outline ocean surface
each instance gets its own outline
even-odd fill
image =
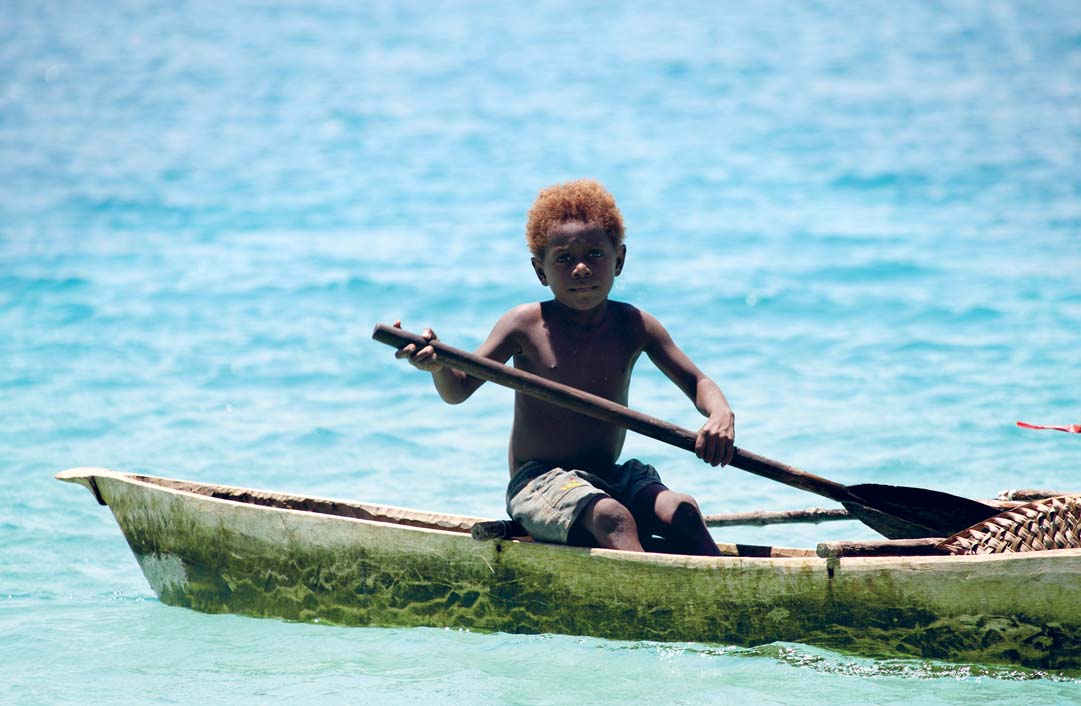
[[[1016,428],[1015,422],[1081,423],[1081,16],[1075,2],[538,2],[74,2],[0,1],[0,699],[3,704],[341,703],[388,704],[1044,704],[1081,702],[1081,684],[1066,675],[919,660],[868,660],[801,645],[662,644],[421,629],[343,628],[201,614],[158,603],[107,509],[51,474],[82,465],[492,517],[501,516],[511,395],[489,384],[462,406],[442,405],[427,377],[369,338],[374,324],[396,320],[472,349],[508,307],[547,296],[530,269],[523,237],[525,214],[540,187],[581,176],[600,178],[619,200],[627,225],[628,261],[612,295],[656,314],[687,353],[723,387],[736,412],[738,445],[848,484],[885,481],[986,498],[1011,487],[1081,490],[1081,436]],[[708,513],[829,506],[828,501],[731,469],[715,470],[674,448],[634,436],[624,453],[654,462],[672,487],[694,494]],[[699,419],[691,404],[644,359],[631,389],[634,408],[693,428]],[[784,528],[714,530],[718,540],[808,546],[822,540],[876,536],[853,522]]]

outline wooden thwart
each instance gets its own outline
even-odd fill
[[[854,519],[844,508],[831,509],[808,508],[803,510],[781,511],[758,511],[735,513],[706,515],[703,519],[708,527],[761,526],[780,524],[807,523],[813,524]],[[475,523],[470,532],[475,540],[482,541],[527,536],[526,530],[514,520],[494,520]]]
[[[736,513],[704,515],[704,519],[707,526],[716,528],[720,527],[741,526],[765,526],[779,524],[790,524],[799,523],[818,524],[824,522],[841,521],[855,519],[848,511],[842,508],[831,509],[815,508],[808,508],[803,510],[781,511],[755,511]]]

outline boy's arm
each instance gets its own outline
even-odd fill
[[[727,400],[717,384],[702,372],[678,346],[656,318],[642,311],[642,318],[646,333],[646,343],[644,350],[657,367],[692,400],[699,411],[708,418],[697,434],[695,452],[697,456],[712,465],[725,465],[731,461],[734,450],[734,415]]]
[[[432,374],[434,384],[441,398],[449,404],[458,404],[466,400],[483,384],[484,380],[469,375],[465,373],[442,365],[433,347],[427,346],[417,350],[415,345],[411,343],[396,351],[396,358],[408,358],[410,363],[419,369],[427,371]],[[517,350],[514,340],[514,311],[512,310],[498,321],[487,338],[474,353],[505,364]],[[436,340],[437,336],[431,328],[426,328],[421,335],[428,341]],[[394,326],[401,329],[401,321],[395,321]]]

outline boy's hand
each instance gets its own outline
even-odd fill
[[[410,343],[396,351],[395,357],[399,359],[407,358],[412,365],[422,370],[434,373],[442,369],[442,365],[438,362],[436,353],[433,347],[429,345],[418,350],[415,344]],[[437,336],[430,328],[426,328],[421,335],[427,341],[437,340]],[[394,327],[401,328],[401,321],[394,321]]]
[[[729,408],[710,415],[707,421],[698,432],[695,445],[695,452],[698,457],[713,466],[726,465],[731,461],[734,453],[734,415]]]

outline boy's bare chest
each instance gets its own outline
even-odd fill
[[[552,380],[610,398],[624,398],[634,364],[641,351],[640,347],[626,336],[612,335],[578,335],[559,332],[555,335],[545,332],[530,338],[516,363],[518,367]]]

